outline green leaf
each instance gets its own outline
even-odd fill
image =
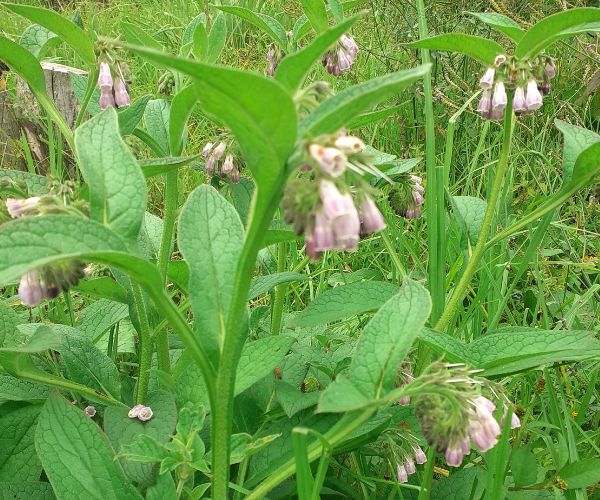
[[[61,354],[61,360],[69,379],[86,386],[93,388],[118,400],[121,398],[121,384],[117,368],[111,359],[97,348],[87,339],[73,335],[62,335],[58,350]]]
[[[388,107],[382,109],[370,112],[364,113],[358,116],[347,124],[349,129],[356,129],[364,126],[384,119],[394,114],[398,113],[403,106],[401,105],[396,105]]]
[[[195,318],[194,329],[198,338],[209,350],[219,352],[225,335],[225,327],[229,305],[234,290],[235,272],[244,240],[244,230],[238,215],[234,208],[211,186],[200,186],[190,194],[182,210],[178,227],[178,235],[179,247],[190,268],[190,279],[189,283],[190,297]]]
[[[138,47],[129,47],[134,51],[152,60],[192,76],[198,82],[194,87],[205,111],[219,118],[232,130],[240,146],[241,153],[254,176],[260,191],[259,197],[270,196],[272,188],[284,173],[284,166],[296,140],[296,126],[297,120],[295,108],[291,98],[279,84],[272,80],[251,73],[194,62],[184,59],[171,57]]]
[[[399,293],[385,303],[374,316],[361,335],[350,365],[349,374],[350,379],[366,395],[372,398],[378,398],[393,388],[397,370],[430,315],[431,303],[428,291],[415,282],[406,279]]]
[[[173,478],[170,473],[165,473],[157,476],[156,483],[148,488],[146,495],[146,500],[177,500],[178,496]]]
[[[25,29],[21,36],[19,41],[20,45],[29,51],[37,58],[41,58],[45,52],[52,46],[57,44],[61,39],[54,33],[44,27],[37,24],[32,24]]]
[[[30,337],[26,337],[23,342],[19,342],[18,344],[6,346],[0,349],[0,352],[17,353],[38,353],[50,350],[56,350],[60,347],[61,341],[60,337],[47,325],[37,325],[33,324],[34,332]],[[31,325],[23,325],[27,327]]]
[[[36,455],[34,444],[34,438],[35,426],[41,406],[26,406],[14,410],[0,418],[0,483],[6,481],[25,482],[38,480],[41,472],[41,465]]]
[[[587,359],[600,356],[600,342],[592,332],[580,331],[543,330],[534,328],[515,327],[488,334],[479,338],[467,346],[467,352],[475,367],[484,369],[486,376],[495,377],[526,370],[546,364],[562,361],[573,361]]]
[[[301,281],[307,279],[307,276],[299,273],[291,272],[283,272],[279,273],[275,273],[256,277],[253,281],[249,292],[248,301],[266,293],[276,286],[283,283],[288,283],[294,281]]]
[[[496,42],[479,36],[456,33],[449,33],[423,39],[416,42],[411,43],[410,46],[420,48],[456,52],[464,54],[477,60],[487,65],[492,65],[497,55],[502,54],[506,52],[502,46]]]
[[[75,325],[77,329],[85,338],[94,343],[111,327],[127,317],[129,314],[128,306],[124,303],[107,300],[99,300],[91,303],[83,309],[79,315],[79,319]]]
[[[7,178],[15,182],[19,185],[24,184],[27,190],[27,194],[31,196],[43,194],[47,194],[49,189],[49,180],[47,177],[34,174],[28,172],[6,169],[2,169],[0,172],[0,178]]]
[[[494,12],[468,12],[470,14],[486,24],[508,36],[513,42],[518,42],[523,36],[525,32],[518,23],[505,15]]]
[[[86,32],[70,20],[51,10],[37,7],[7,3],[3,3],[3,6],[24,17],[35,23],[40,25],[53,32],[72,47],[81,58],[89,65],[96,65],[96,60],[93,44],[88,37]]]
[[[471,363],[468,351],[468,345],[457,339],[447,334],[440,333],[427,328],[426,328],[419,334],[419,341],[424,343],[438,355],[443,355],[445,360],[452,363]]]
[[[146,107],[151,98],[151,97],[147,95],[135,99],[131,105],[123,109],[118,111],[119,130],[122,136],[131,135],[138,125],[144,115]]]
[[[305,14],[316,33],[319,34],[326,30],[328,26],[328,18],[325,6],[324,0],[300,0]]]
[[[0,402],[6,401],[42,401],[46,399],[50,392],[49,387],[38,383],[20,379],[11,375],[3,373],[0,373]]]
[[[104,419],[104,429],[114,448],[119,451],[123,445],[130,445],[142,434],[150,437],[160,444],[165,444],[169,441],[177,423],[177,409],[172,395],[164,391],[158,391],[149,394],[144,404],[152,408],[153,416],[149,421],[143,422],[137,419],[128,418],[128,408],[118,407],[108,407],[105,412]],[[134,463],[122,457],[121,464],[126,474],[130,480],[137,482],[146,487],[153,482],[153,468],[151,464]]]
[[[208,34],[205,25],[200,22],[196,27],[194,31],[192,50],[194,56],[201,61],[206,61],[206,57],[208,52]]]
[[[205,13],[201,13],[195,17],[189,22],[184,31],[181,44],[182,47],[192,42],[193,38],[193,34],[198,24],[202,24],[206,25],[206,17]]]
[[[79,164],[85,179],[90,188],[90,205],[92,218],[106,225],[131,242],[137,238],[145,211],[147,189],[144,177],[138,164],[120,135],[117,114],[113,108],[109,108],[91,119],[78,128],[75,134],[76,153],[79,159]]]
[[[311,26],[307,16],[304,14],[298,18],[293,28],[292,39],[296,42],[300,41],[303,38],[311,31]],[[343,13],[347,13],[363,4],[367,0],[349,0],[351,1],[341,2]],[[333,11],[337,23],[342,22],[335,14],[336,7],[332,8],[331,3],[335,2],[328,2],[326,9],[328,12]]]
[[[512,454],[511,461],[511,468],[515,486],[527,486],[535,484],[537,481],[537,463],[535,455],[532,452],[531,447],[528,443],[527,445],[522,445]]]
[[[453,196],[452,199],[455,209],[455,214],[460,222],[466,230],[470,241],[473,245],[477,242],[481,229],[485,212],[487,207],[486,201],[479,198],[468,196]]]
[[[246,225],[248,216],[250,212],[251,205],[255,187],[254,183],[250,178],[242,177],[238,183],[231,183],[229,187],[231,191],[231,200],[238,213],[243,224]]]
[[[578,157],[585,149],[600,141],[600,135],[590,130],[556,119],[555,126],[560,130],[564,137],[563,156],[563,183],[568,184],[572,177],[573,168]]]
[[[332,13],[336,23],[341,23],[344,19],[344,8],[340,0],[328,0],[327,3],[328,10]]]
[[[4,301],[0,300],[0,347],[3,347],[5,339],[10,339],[14,335],[17,325],[24,321],[21,321],[16,312],[7,305]]]
[[[283,360],[292,345],[296,340],[292,337],[280,335],[263,338],[252,342],[246,343],[243,348],[239,364],[237,370],[235,389],[235,394],[238,395],[266,376],[273,373],[273,371]]]
[[[368,397],[359,390],[354,383],[344,376],[337,376],[339,377],[324,390],[320,397],[317,411],[320,413],[334,413],[350,411],[367,406],[371,401]]]
[[[169,142],[171,155],[180,155],[184,148],[187,130],[186,125],[191,114],[198,99],[198,93],[194,86],[191,85],[184,88],[175,95],[171,102],[169,121]]]
[[[327,290],[310,303],[307,308],[287,323],[292,327],[302,327],[313,326],[340,320],[352,316],[376,310],[398,293],[398,286],[390,283],[375,281],[365,281],[337,287]]]
[[[567,465],[560,470],[559,475],[562,480],[565,481],[569,490],[573,489],[584,488],[591,486],[600,481],[600,458],[587,458],[571,464]]]
[[[219,9],[224,12],[232,14],[243,19],[262,30],[265,33],[283,49],[285,50],[288,44],[285,29],[277,20],[272,17],[265,14],[252,12],[254,11],[242,7],[230,6],[215,6]]]
[[[226,42],[228,30],[227,29],[227,23],[224,14],[220,13],[213,19],[212,26],[208,38],[208,48],[206,58],[207,63],[215,63],[219,59]]]
[[[315,62],[357,21],[358,17],[353,17],[325,32],[316,37],[308,46],[294,53],[287,56],[281,61],[276,70],[275,79],[278,81],[291,92],[296,92],[303,82]]]
[[[321,393],[316,391],[305,393],[301,391],[297,388],[286,382],[280,380],[276,382],[276,395],[279,403],[286,414],[290,418],[301,411],[316,405],[319,399]]]
[[[130,43],[139,45],[143,45],[158,51],[164,50],[164,47],[153,37],[145,31],[135,24],[128,22],[122,22],[121,25],[123,38]]]
[[[566,10],[544,18],[529,29],[521,39],[518,44],[515,51],[515,56],[519,58],[527,57],[532,58],[536,56],[556,41],[565,38],[584,33],[600,31],[600,9],[591,7],[583,7]]]
[[[165,156],[170,152],[169,125],[170,103],[165,99],[157,99],[148,101],[144,114],[144,125],[147,132],[160,146]]]
[[[56,498],[49,483],[45,482],[0,482],[0,491],[3,495],[2,498],[8,500],[23,500],[27,499],[36,500],[53,500]]]
[[[125,289],[110,277],[102,277],[79,282],[73,289],[88,295],[97,299],[105,299],[126,304],[128,303],[128,298]]]
[[[145,160],[139,160],[138,163],[142,169],[143,173],[146,178],[151,177],[169,172],[173,170],[189,164],[198,159],[200,155],[183,157],[182,156],[176,157],[153,158]]]
[[[114,453],[106,437],[94,422],[81,411],[57,394],[52,394],[44,406],[40,415],[35,436],[36,448],[46,474],[58,498],[79,498],[84,497],[92,499],[120,498],[137,499],[142,498],[135,488],[128,482],[120,465],[114,461]]]
[[[301,122],[299,128],[299,133],[303,136],[315,137],[323,134],[334,133],[360,114],[371,109],[381,102],[422,78],[430,69],[431,65],[427,64],[411,69],[390,74],[370,80],[343,90],[334,96],[325,101]]]

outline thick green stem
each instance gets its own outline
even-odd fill
[[[504,131],[503,142],[490,195],[488,201],[477,243],[465,270],[450,299],[442,315],[433,328],[440,331],[445,329],[451,321],[458,306],[463,299],[467,288],[478,267],[486,249],[486,244],[491,228],[498,200],[507,170],[513,131],[514,117],[512,110],[512,95],[510,93],[504,116]]]
[[[178,193],[178,174],[177,170],[173,170],[164,175],[165,183],[163,230],[159,252],[158,261],[158,269],[165,287],[167,284],[167,279],[168,267],[170,260],[177,209]],[[156,341],[156,347],[158,362],[158,367],[161,371],[170,373],[170,364],[168,338],[166,330],[162,330],[157,334]]]
[[[428,276],[429,289],[432,297],[432,306],[431,321],[435,322],[441,315],[444,303],[445,286],[444,282],[445,240],[444,186],[443,171],[436,166],[435,147],[435,133],[433,107],[432,84],[431,74],[427,73],[423,79],[424,87],[425,139],[426,159],[426,172],[428,188],[426,213],[428,245],[429,249]],[[428,32],[424,0],[416,0],[418,15],[419,38],[424,39],[428,37]],[[429,50],[421,48],[421,64],[428,64],[430,60]]]
[[[427,464],[424,471],[423,477],[423,481],[421,485],[421,489],[419,493],[418,500],[428,500],[430,497],[435,463],[436,451],[434,446],[429,448],[427,456]]]
[[[274,300],[272,308],[271,323],[271,331],[272,335],[276,335],[280,334],[283,313],[283,309],[287,288],[287,283],[283,283],[276,287],[274,295]],[[286,267],[287,247],[287,243],[283,242],[278,244],[277,265],[277,272],[284,272]]]
[[[213,410],[212,445],[212,498],[219,500],[226,500],[228,493],[230,466],[229,462],[230,452],[230,438],[232,426],[234,390],[237,369],[246,331],[242,331],[243,319],[246,312],[247,298],[258,252],[279,202],[285,177],[283,176],[272,188],[270,198],[261,200],[261,210],[254,213],[261,195],[258,185],[253,201],[246,238],[238,264],[233,296],[229,308],[226,327],[226,334],[221,355],[217,377],[216,391],[218,395]]]
[[[138,372],[138,379],[136,395],[136,404],[143,404],[146,400],[149,384],[149,379],[152,356],[152,342],[150,328],[142,293],[141,288],[137,283],[132,282],[132,288],[134,301],[140,326],[139,335]]]
[[[392,242],[387,234],[387,230],[383,230],[380,234],[386,248],[399,274],[402,279],[400,281],[407,276],[406,271],[394,247]]]
[[[82,122],[88,107],[91,98],[95,89],[99,74],[99,67],[94,65],[94,68],[88,77],[88,81],[85,95],[77,116],[74,127],[76,129]]]

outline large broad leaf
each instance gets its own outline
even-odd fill
[[[182,152],[184,147],[187,122],[191,114],[198,99],[198,91],[192,85],[184,88],[173,97],[170,108],[169,125],[169,145],[171,154],[178,155]]]
[[[561,469],[559,475],[561,480],[563,480],[566,484],[567,489],[571,489],[586,488],[600,481],[600,459],[596,458],[587,458],[574,463],[569,464]]]
[[[506,35],[514,41],[517,42],[522,38],[525,32],[518,23],[505,15],[494,12],[470,12],[470,14],[492,27]]]
[[[291,272],[283,272],[279,273],[276,273],[255,277],[250,288],[248,299],[251,300],[269,291],[276,286],[283,283],[288,283],[294,281],[301,281],[307,279],[307,276],[299,273]]]
[[[397,72],[373,79],[346,89],[325,101],[301,122],[298,132],[303,136],[313,137],[335,132],[362,113],[370,110],[381,102],[422,78],[430,69],[431,65],[427,64],[411,69]]]
[[[285,29],[277,20],[270,16],[260,13],[256,13],[249,9],[243,7],[229,6],[216,6],[222,11],[239,17],[259,28],[270,37],[274,41],[279,44],[281,48],[285,50],[288,44]]]
[[[423,39],[409,44],[414,47],[437,50],[456,52],[464,54],[478,60],[487,65],[492,65],[496,56],[506,52],[504,48],[496,42],[479,36],[456,33],[450,33]]]
[[[35,436],[36,449],[47,476],[58,498],[86,498],[102,500],[108,498],[139,499],[143,498],[128,481],[119,463],[114,460],[114,453],[106,437],[94,422],[79,409],[57,394],[53,394],[48,399],[40,415]]]
[[[338,412],[345,411],[365,405],[382,397],[394,387],[398,368],[429,317],[431,306],[430,294],[422,286],[410,280],[406,280],[400,292],[387,301],[378,311],[362,333],[355,351],[347,376],[340,376],[325,390],[319,403],[319,412]]]
[[[25,48],[37,58],[41,58],[48,49],[60,42],[60,38],[56,34],[37,24],[33,24],[26,28],[22,34],[19,42],[21,46]]]
[[[7,481],[21,482],[38,480],[41,472],[41,465],[36,455],[34,444],[34,438],[35,426],[41,406],[37,405],[18,408],[0,418],[0,482]]]
[[[139,47],[131,47],[132,50],[149,59],[192,76],[196,82],[195,88],[196,94],[206,112],[215,116],[231,129],[239,143],[241,152],[254,176],[260,191],[265,195],[269,195],[272,188],[284,174],[284,165],[295,143],[297,122],[295,107],[291,98],[277,82],[258,75],[227,68],[214,66],[179,58],[171,57]]]
[[[54,11],[42,8],[8,3],[3,3],[3,6],[24,17],[35,23],[40,25],[53,32],[72,47],[77,53],[88,65],[96,65],[96,58],[93,44],[85,31],[73,22]]]
[[[296,42],[300,41],[304,37],[311,31],[311,25],[307,16],[304,14],[298,18],[293,27],[292,39]],[[367,0],[350,0],[345,2],[341,2],[342,11],[342,15],[349,12],[365,3]],[[333,2],[328,2],[326,10],[333,13],[337,23],[341,22],[339,9],[331,7]]]
[[[591,7],[587,8],[580,8],[570,9],[547,17],[543,19],[530,28],[521,39],[518,44],[515,51],[515,56],[519,58],[528,57],[533,58],[554,42],[560,39],[583,33],[600,31],[600,9]]]
[[[17,325],[23,322],[20,319],[15,311],[9,307],[4,301],[0,300],[0,348],[3,347],[4,343],[13,337],[15,333]]]
[[[170,103],[165,99],[155,99],[148,102],[144,114],[144,122],[145,128],[148,133],[160,146],[164,155],[168,154],[170,149],[169,130]]]
[[[342,319],[378,309],[392,297],[398,293],[398,286],[390,283],[375,281],[364,281],[336,287],[326,291],[317,297],[305,310],[290,321],[288,326],[299,327],[314,326]]]
[[[199,340],[212,352],[219,352],[223,343],[228,309],[234,290],[235,272],[244,240],[244,232],[242,224],[235,208],[213,188],[209,186],[199,186],[188,198],[180,216],[178,231],[179,247],[190,268],[190,279],[189,283],[190,299],[195,316],[194,329]]]
[[[295,340],[294,338],[281,335],[268,337],[244,344],[237,371],[235,389],[235,395],[239,394],[266,376],[273,373],[273,371],[283,360]]]
[[[172,395],[164,391],[158,391],[149,394],[144,404],[152,408],[153,416],[151,420],[143,422],[137,419],[128,418],[128,408],[118,407],[107,407],[104,416],[104,429],[114,448],[119,452],[123,445],[128,445],[134,442],[139,435],[148,435],[160,444],[165,444],[169,441],[177,423],[177,409]],[[152,464],[137,463],[122,459],[121,463],[126,474],[132,480],[146,486],[152,483],[153,477],[153,469]]]
[[[144,216],[147,190],[144,176],[134,157],[120,135],[117,113],[113,108],[109,108],[82,125],[75,133],[75,142],[80,167],[90,190],[90,199],[91,217],[104,224],[129,241],[136,240]]]
[[[452,201],[456,210],[455,214],[458,215],[458,218],[465,228],[470,240],[472,244],[476,243],[478,239],[487,205],[486,201],[479,198],[467,196],[453,196]]]
[[[50,389],[45,385],[21,379],[5,373],[0,373],[0,403],[6,401],[44,401],[48,396]]]
[[[337,25],[325,33],[321,34],[306,47],[296,52],[285,57],[279,64],[275,75],[275,79],[282,83],[289,91],[294,92],[301,86],[306,76],[316,60],[340,38],[356,21],[359,17],[353,17]]]
[[[564,138],[563,155],[563,183],[569,183],[571,179],[574,166],[579,155],[586,149],[592,145],[600,141],[600,135],[590,130],[556,119],[555,122],[556,127],[562,132]]]
[[[121,25],[123,38],[128,42],[139,45],[143,45],[158,51],[164,50],[164,48],[159,41],[135,24],[128,22],[122,22]]]
[[[129,310],[127,305],[123,303],[104,299],[93,302],[82,310],[79,315],[76,325],[77,330],[87,339],[94,343],[110,328],[129,315]]]
[[[328,25],[328,18],[325,6],[324,0],[300,0],[305,14],[314,30],[318,34],[326,30]]]
[[[29,481],[31,482],[0,482],[0,490],[5,496],[5,498],[15,499],[50,500],[55,500],[56,498],[49,483],[45,482]]]
[[[208,48],[206,56],[206,61],[210,63],[215,63],[219,58],[225,45],[228,31],[225,15],[220,13],[213,20],[210,32],[208,36]]]
[[[6,169],[2,169],[0,172],[0,178],[5,177],[16,183],[20,186],[23,185],[26,189],[28,195],[32,196],[34,195],[47,194],[49,190],[49,180],[47,177],[34,174],[28,172]]]

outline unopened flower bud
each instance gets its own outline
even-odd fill
[[[18,289],[18,294],[23,304],[32,307],[38,305],[45,298],[46,292],[46,288],[42,282],[40,274],[37,270],[33,270],[22,275]]]
[[[220,142],[213,150],[211,154],[211,156],[217,160],[221,158],[226,149],[226,145],[224,142]]]
[[[238,167],[234,166],[234,167],[230,175],[230,178],[233,183],[236,183],[240,182],[240,173]]]
[[[91,418],[95,416],[96,415],[96,411],[95,407],[90,405],[91,406],[87,406],[84,410],[85,415]]]
[[[40,197],[31,197],[26,199],[7,198],[6,202],[6,206],[9,214],[12,218],[16,218],[25,215],[34,211],[39,207]]]
[[[213,147],[213,143],[210,143],[210,142],[206,144],[201,154],[201,157],[206,160],[209,156]]]
[[[546,74],[549,79],[553,79],[556,75],[556,66],[555,66],[553,61],[552,60],[548,60],[545,65],[544,69]]]
[[[207,177],[211,177],[215,174],[216,160],[215,158],[212,154],[207,160],[205,164],[205,169],[204,169],[207,176]]]
[[[338,177],[343,174],[346,168],[347,159],[344,153],[339,150],[339,149],[331,147],[324,147],[318,144],[311,144],[309,148],[309,152],[319,165],[323,172],[334,177]]]
[[[398,484],[399,483],[404,483],[408,482],[408,474],[404,466],[399,464],[397,466],[396,476]]]
[[[117,80],[114,86],[114,100],[117,107],[125,107],[131,105],[131,100],[129,95],[125,84],[122,79],[117,79]]]
[[[143,406],[144,405],[138,404],[133,407],[132,407],[128,413],[128,417],[132,419],[137,418],[139,417],[140,411],[145,407]]]
[[[483,91],[482,95],[478,104],[477,110],[480,114],[483,119],[489,119],[489,116],[491,108],[491,91],[487,89]]]
[[[408,475],[410,475],[416,473],[416,467],[414,462],[412,458],[408,457],[405,462],[404,465],[406,471]]]
[[[480,86],[483,90],[487,90],[491,89],[494,83],[495,73],[495,69],[492,67],[488,67],[486,71],[482,77],[480,79]]]
[[[528,111],[533,111],[538,109],[542,106],[543,100],[542,95],[538,89],[537,82],[532,78],[528,83],[526,93],[525,104]]]
[[[221,168],[221,176],[224,177],[228,177],[232,172],[234,168],[233,159],[232,155],[227,155],[223,164]]]
[[[353,136],[340,136],[335,140],[335,145],[338,149],[344,153],[349,154],[354,154],[362,152],[366,147],[363,141],[357,137]]]
[[[153,412],[151,408],[145,406],[140,409],[138,416],[139,421],[149,421],[153,416]]]
[[[360,206],[359,214],[362,222],[364,232],[367,234],[372,234],[381,231],[387,227],[383,216],[374,201],[366,195]]]
[[[100,65],[98,81],[98,85],[101,90],[112,90],[113,86],[113,81],[109,64],[103,61]]]
[[[414,448],[413,447],[414,457],[415,455],[415,460],[417,464],[423,464],[427,462],[427,458],[426,455],[422,449],[418,446]]]
[[[512,107],[513,106],[514,113],[519,114],[527,111],[527,107],[525,101],[525,92],[522,86],[518,86],[515,90]]]

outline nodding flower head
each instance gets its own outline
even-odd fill
[[[112,89],[101,89],[99,101],[99,106],[101,110],[103,110],[109,107],[115,107],[115,101]]]
[[[488,67],[486,71],[482,77],[480,79],[480,87],[484,90],[489,90],[493,87],[495,75],[495,68],[491,67]]]
[[[39,197],[32,197],[25,199],[7,198],[6,202],[6,206],[9,214],[12,218],[17,218],[22,216],[29,215],[37,213],[40,204],[41,198]]]
[[[44,300],[46,293],[46,289],[44,284],[38,271],[34,270],[28,272],[21,276],[21,278],[18,289],[18,294],[20,299],[23,304],[33,308]]]
[[[275,44],[271,44],[268,49],[266,58],[269,64],[267,72],[268,76],[273,77],[281,60],[285,57],[285,53]]]
[[[322,62],[329,73],[335,76],[339,76],[340,73],[349,69],[353,65],[359,50],[357,43],[351,35],[343,34],[335,47],[324,55]]]
[[[225,157],[225,160],[222,165],[220,173],[221,177],[228,177],[232,172],[234,168],[233,158],[230,154]]]
[[[522,86],[518,86],[515,90],[512,106],[515,113],[519,114],[523,113],[527,111],[527,107],[525,97],[525,91]]]
[[[415,219],[421,217],[422,213],[421,206],[425,203],[424,196],[425,190],[422,184],[422,179],[418,176],[406,174],[398,179],[398,181],[391,189],[388,197],[391,206],[397,214],[407,219]]]
[[[544,70],[546,75],[549,79],[553,79],[556,75],[557,74],[556,67],[554,63],[551,59],[548,59],[545,64],[544,66]]]
[[[71,260],[67,261],[58,262],[33,270],[29,271],[22,276],[19,284],[18,291],[19,296],[23,304],[33,308],[45,299],[53,299],[57,297],[59,293],[67,291],[71,286],[75,286],[80,279],[84,277],[84,264],[80,261]]]
[[[365,143],[361,139],[357,137],[346,135],[338,137],[335,141],[335,145],[338,149],[344,153],[348,154],[355,153],[359,153],[363,151],[366,147]]]
[[[213,157],[217,160],[221,158],[226,149],[226,144],[223,142],[221,142],[212,150],[211,155]]]
[[[210,143],[210,142],[206,144],[201,153],[201,158],[202,158],[206,160],[209,156],[211,152],[213,147],[213,143]]]
[[[114,102],[118,108],[129,106],[131,104],[131,100],[127,90],[125,82],[120,78],[116,80],[114,87]]]
[[[101,90],[108,90],[112,91],[113,85],[113,80],[110,67],[108,63],[102,62],[99,69],[98,85]]]
[[[501,81],[495,83],[492,99],[492,110],[501,110],[503,111],[507,103],[507,96],[504,83]]]
[[[413,449],[414,457],[415,455],[415,460],[416,464],[423,464],[427,462],[427,458],[426,455],[420,446],[415,446]]]
[[[525,104],[528,111],[533,111],[539,109],[542,105],[543,101],[543,97],[538,88],[537,82],[532,78],[527,84],[526,95],[525,100]]]
[[[404,465],[398,464],[397,463],[396,474],[396,478],[398,483],[407,483],[408,481],[408,473]]]

